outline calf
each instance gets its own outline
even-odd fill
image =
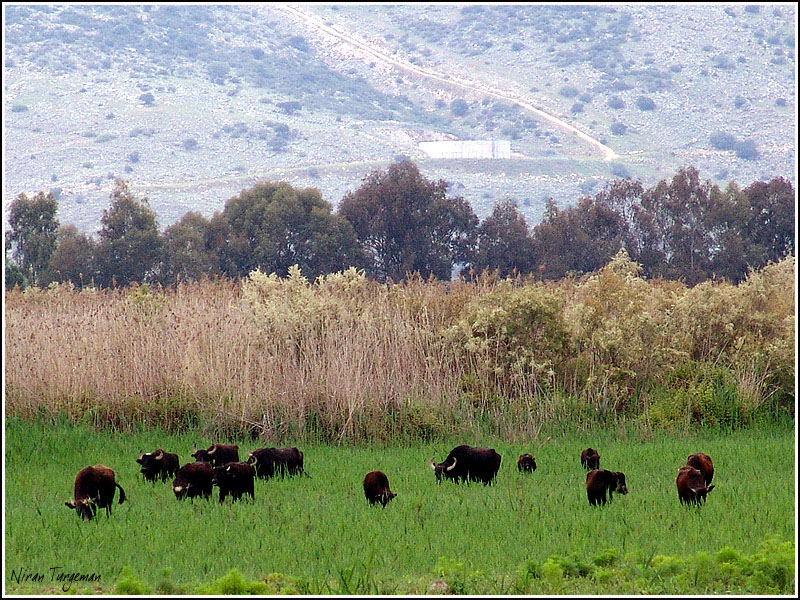
[[[390,500],[396,497],[395,493],[391,492],[387,476],[381,471],[371,471],[365,477],[363,484],[365,496],[372,506],[380,502],[384,508]]]
[[[522,454],[519,458],[517,463],[518,471],[523,472],[532,472],[536,470],[537,466],[534,457],[530,454]]]
[[[73,501],[64,503],[67,507],[74,509],[81,518],[89,520],[95,516],[97,508],[105,508],[109,517],[111,513],[111,508],[116,488],[120,490],[119,504],[123,503],[126,498],[124,490],[115,480],[115,474],[113,470],[102,465],[96,465],[86,467],[78,472],[75,480]]]
[[[436,464],[432,458],[429,464],[434,471],[438,482],[441,482],[442,478],[450,479],[457,483],[461,481],[470,481],[481,482],[487,485],[494,483],[501,463],[501,456],[494,449],[482,447],[473,447],[462,445],[452,449],[444,462]]]
[[[680,468],[676,481],[679,499],[682,504],[695,504],[700,505],[705,501],[707,494],[716,486],[712,485],[707,487],[703,473],[699,470],[688,465]]]
[[[206,450],[200,449],[196,449],[192,455],[197,462],[209,462],[214,466],[221,466],[230,462],[239,462],[238,445],[218,444],[213,444]]]
[[[624,473],[605,470],[592,470],[587,473],[586,482],[587,493],[589,504],[593,506],[606,503],[606,492],[608,492],[608,500],[613,500],[613,491],[623,495],[628,493]]]
[[[165,453],[162,448],[150,453],[141,453],[136,462],[142,466],[140,470],[146,480],[155,483],[156,479],[160,478],[162,482],[166,481],[169,476],[174,478],[179,468],[179,459],[177,454]]]
[[[581,463],[584,468],[588,470],[598,470],[600,462],[600,456],[598,452],[592,448],[588,448],[583,450],[581,454]]]
[[[202,496],[206,498],[210,498],[212,491],[213,468],[209,462],[186,463],[178,472],[176,477],[173,482],[173,490],[177,499],[192,498]]]
[[[705,485],[708,486],[713,479],[714,471],[712,459],[706,453],[696,453],[689,456],[687,460],[686,466],[692,467],[698,470],[702,473]]]
[[[218,486],[220,491],[219,502],[222,503],[229,493],[234,501],[240,499],[243,494],[247,494],[254,500],[254,482],[255,470],[251,465],[245,462],[233,462],[222,466],[214,467],[212,484]]]
[[[249,453],[247,462],[255,467],[257,477],[268,479],[279,474],[282,476],[291,476],[303,473],[303,453],[295,447],[279,449],[277,448],[262,448]]]

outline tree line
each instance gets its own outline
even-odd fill
[[[527,275],[539,280],[552,280],[599,270],[623,247],[648,277],[681,280],[690,286],[711,278],[740,282],[749,271],[794,254],[794,189],[782,176],[741,189],[734,181],[723,188],[701,180],[697,169],[688,166],[650,188],[628,178],[613,181],[600,192],[562,209],[549,199],[541,223],[530,228],[514,200],[501,200],[481,223],[465,198],[449,194],[446,180],[429,181],[412,161],[404,160],[370,173],[358,189],[345,195],[336,212],[316,188],[298,189],[285,182],[259,183],[228,200],[210,219],[192,210],[162,232],[147,198],[137,198],[126,181],[117,180],[96,236],[84,234],[73,225],[60,225],[57,219],[57,202],[52,193],[20,194],[11,202],[5,242],[5,286],[46,286],[54,282],[71,282],[76,286],[117,287],[135,282],[168,285],[209,276],[241,278],[255,269],[284,276],[295,263],[307,277],[315,277],[355,266],[377,281],[399,281],[412,274],[446,280],[459,275],[470,279],[490,270],[501,276]]]

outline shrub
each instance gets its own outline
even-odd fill
[[[627,126],[618,122],[616,122],[611,125],[610,130],[613,135],[624,135],[627,130]]]
[[[462,117],[467,113],[468,109],[468,105],[464,100],[459,98],[453,101],[450,106],[450,110],[453,115],[457,117]]]
[[[636,101],[636,105],[640,110],[645,111],[650,111],[655,109],[656,107],[654,102],[650,97],[640,96]]]
[[[743,140],[736,143],[734,149],[737,156],[747,160],[755,160],[760,156],[755,141],[751,139],[746,140]]]
[[[617,96],[612,96],[607,100],[607,104],[610,108],[615,109],[622,109],[626,107],[625,103],[622,99]]]
[[[560,87],[557,93],[561,96],[565,98],[572,98],[578,96],[580,92],[576,87],[569,85]]]
[[[709,141],[714,148],[718,150],[731,150],[735,149],[737,142],[736,138],[727,132],[717,131],[710,135]]]

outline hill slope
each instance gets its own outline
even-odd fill
[[[5,6],[5,204],[18,193],[54,188],[60,193],[60,219],[90,231],[97,230],[114,176],[128,179],[136,192],[149,197],[163,227],[193,209],[209,215],[232,196],[260,179],[285,179],[296,185],[319,187],[334,204],[368,172],[405,155],[415,160],[430,178],[445,178],[485,216],[497,198],[516,197],[530,222],[538,221],[546,197],[567,203],[602,186],[607,179],[628,174],[650,183],[690,163],[705,177],[743,182],[780,175],[795,178],[795,8],[727,6],[351,6]],[[428,160],[417,143],[444,139],[510,139],[513,153],[509,160]]]

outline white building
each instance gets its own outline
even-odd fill
[[[464,140],[462,141],[443,141],[419,142],[419,148],[431,158],[474,159],[511,159],[511,145],[509,140]]]

